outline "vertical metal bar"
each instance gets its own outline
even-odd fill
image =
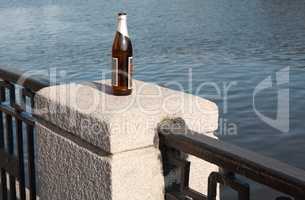
[[[216,200],[217,192],[217,185],[218,183],[222,185],[228,186],[238,192],[238,199],[241,200],[249,200],[250,198],[250,188],[248,184],[243,182],[235,177],[235,175],[233,172],[229,172],[225,170],[224,171],[223,173],[216,172],[212,172],[209,177],[208,182],[208,200]]]
[[[2,196],[2,200],[6,200],[8,199],[7,190],[7,180],[6,173],[4,169],[1,169],[1,182]]]
[[[30,198],[31,200],[35,200],[36,198],[36,186],[35,173],[34,152],[34,127],[31,125],[27,125],[27,132],[28,150],[28,164],[29,180]]]
[[[5,101],[6,98],[5,89],[4,87],[0,86],[0,99],[1,103]]]
[[[250,188],[248,187],[242,188],[241,186],[240,191],[238,191],[238,199],[241,200],[249,200],[250,198]]]
[[[29,162],[29,168],[30,194],[30,200],[36,200],[36,186],[35,161],[35,156],[34,137],[34,126],[30,125],[27,125],[27,133],[28,139],[27,137],[28,145],[28,149],[29,159],[28,164]],[[30,100],[31,110],[32,113],[34,106],[34,93],[33,93],[30,91],[28,91],[30,95],[28,96]]]
[[[7,200],[7,179],[5,170],[1,168],[1,184],[2,200]],[[4,135],[4,129],[3,118],[3,114],[4,113],[0,112],[0,149],[4,151],[5,150]],[[5,89],[2,87],[0,87],[0,102],[1,104],[4,100],[5,102]]]
[[[243,182],[237,178],[234,172],[223,169],[223,178],[224,182],[221,184],[225,185],[226,184],[236,191],[238,192],[238,200],[250,200],[250,187],[247,183]]]
[[[189,182],[190,166],[190,162],[186,161],[184,161],[184,163],[182,164],[184,164],[181,168],[181,182],[180,189],[182,192],[186,191],[189,187]]]
[[[24,87],[21,91],[21,108],[24,109],[22,110],[26,112],[27,111],[26,102],[26,90]]]
[[[31,108],[32,110],[30,111],[34,112],[32,111],[35,105],[34,104],[34,96],[31,96],[30,98]],[[33,94],[32,93],[32,95],[33,95]]]
[[[7,114],[6,117],[6,122],[8,145],[8,150],[9,154],[14,155],[14,142],[13,127],[13,123],[12,116],[11,116]],[[10,174],[9,176],[10,188],[10,200],[16,200],[16,179],[14,175]],[[9,83],[10,104],[13,108],[15,104],[15,89],[14,85],[10,84]]]
[[[23,124],[21,120],[17,120],[16,133],[17,131],[17,145],[19,166],[19,174],[20,178],[19,182],[20,182],[19,186],[20,198],[21,200],[25,200],[26,199],[26,195],[25,176],[25,168],[24,151],[24,147],[23,128]],[[25,111],[26,113],[26,98],[24,90],[26,89],[22,88],[19,95],[20,99],[20,105],[21,111]]]
[[[216,200],[217,192],[217,174],[216,172],[212,172],[209,176],[208,181],[208,195],[207,199],[210,200]]]
[[[9,154],[14,155],[14,144],[13,131],[12,116],[8,115],[6,115],[6,125],[8,145],[8,150]],[[10,200],[15,200],[16,198],[16,185],[15,178],[11,173],[9,176],[10,189],[9,194],[10,192]]]
[[[24,162],[24,158],[23,143],[22,125],[22,121],[17,119],[16,122],[17,141],[18,158],[19,166],[19,184],[20,200],[25,200],[26,198],[25,181]]]
[[[10,102],[10,106],[14,107],[15,106],[16,98],[15,90],[15,86],[11,84],[9,84],[9,92]]]

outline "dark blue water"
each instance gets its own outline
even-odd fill
[[[140,0],[109,1],[103,0],[73,1],[0,1],[0,63],[27,71],[34,70],[57,69],[56,73],[60,79],[73,81],[101,79],[102,74],[110,70],[111,48],[116,23],[115,14],[121,10],[129,13],[129,30],[134,46],[136,72],[134,78],[159,83],[175,89],[182,87],[184,91],[205,97],[217,102],[221,110],[220,129],[218,133],[221,139],[283,161],[295,166],[305,169],[305,116],[304,112],[305,104],[305,1],[301,0],[284,1],[280,0],[237,0],[233,1],[219,0]],[[256,199],[264,199],[258,196],[260,189],[256,188]],[[254,91],[257,92],[254,105],[253,98]],[[262,88],[261,81],[266,88]]]

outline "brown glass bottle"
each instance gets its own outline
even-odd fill
[[[118,13],[118,19],[117,30],[115,36],[112,49],[112,91],[114,95],[127,95],[131,94],[132,90],[132,84],[133,62],[133,51],[131,42],[128,34],[127,23],[127,13]]]

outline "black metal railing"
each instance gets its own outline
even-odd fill
[[[201,200],[215,200],[217,195],[217,184],[225,185],[237,191],[239,200],[250,200],[250,186],[239,179],[236,175],[241,176],[274,189],[288,196],[277,197],[278,200],[290,199],[301,200],[305,200],[305,171],[291,166],[270,158],[265,157],[244,149],[223,142],[195,132],[188,129],[181,118],[173,121],[168,120],[159,125],[160,149],[162,154],[165,177],[174,168],[181,170],[181,180],[177,183],[166,189],[166,200],[182,200],[186,199]],[[207,196],[193,190],[189,186],[189,176],[191,163],[186,159],[187,155],[192,155],[213,164],[217,165],[221,170],[212,172],[207,180],[201,181],[208,181]]]
[[[0,159],[1,181],[1,199],[4,200],[10,199],[11,200],[18,199],[22,200],[27,199],[35,200],[36,196],[35,165],[34,160],[35,155],[34,140],[34,129],[35,121],[31,114],[34,103],[34,96],[36,91],[50,84],[46,81],[40,81],[32,79],[15,70],[10,70],[0,67]]]

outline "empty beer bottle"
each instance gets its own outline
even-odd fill
[[[131,94],[132,90],[132,84],[133,62],[133,51],[131,42],[128,34],[127,23],[127,13],[119,13],[118,16],[117,29],[114,40],[112,50],[112,91],[114,95],[127,95]]]

